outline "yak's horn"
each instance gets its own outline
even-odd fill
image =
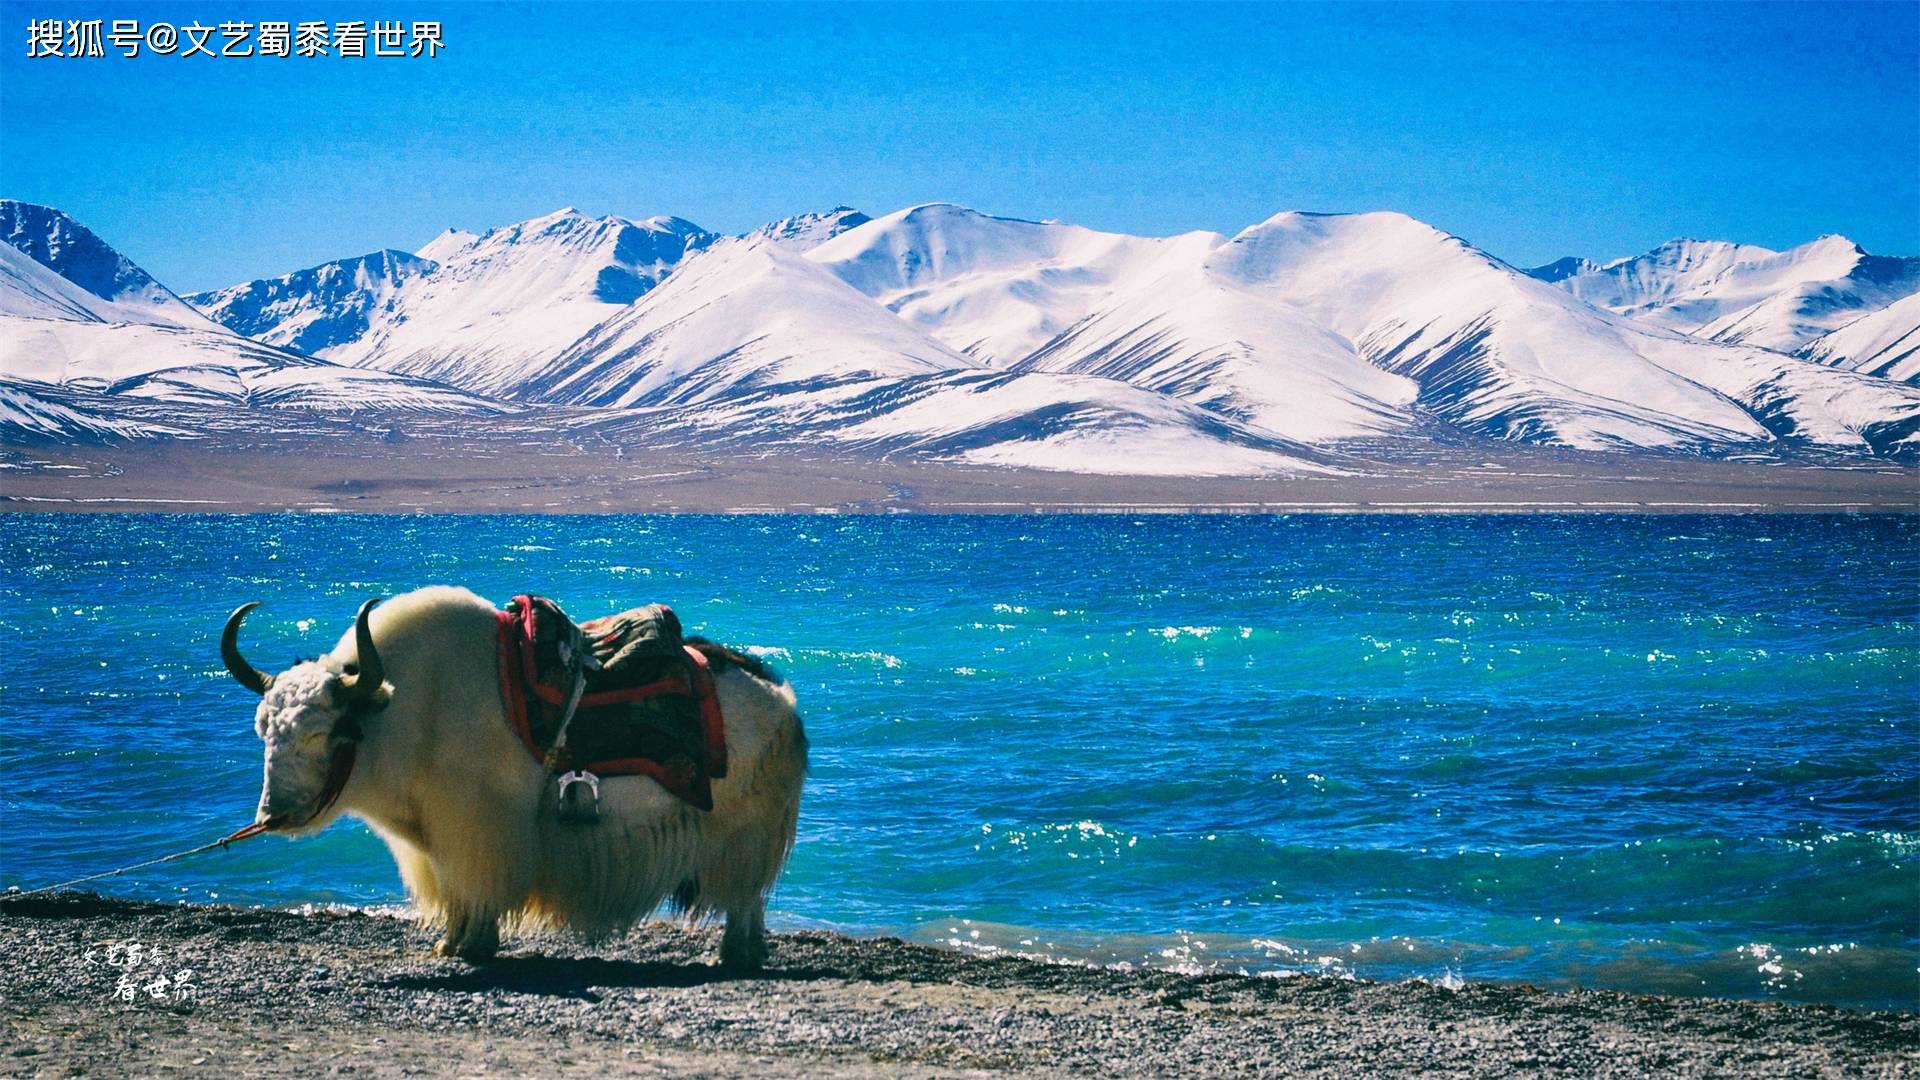
[[[256,693],[264,696],[273,684],[274,677],[255,668],[247,662],[240,652],[238,645],[238,633],[241,625],[248,612],[261,605],[256,601],[243,604],[233,611],[226,622],[221,639],[221,655],[227,669],[239,683]]]
[[[384,682],[384,671],[371,634],[369,622],[370,612],[382,599],[368,599],[360,608],[356,618],[356,642],[358,657],[358,673],[344,678],[341,685],[350,700],[361,701],[370,698]]]

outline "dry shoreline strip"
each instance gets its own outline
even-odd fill
[[[731,980],[709,966],[714,934],[655,924],[593,947],[555,936],[516,941],[501,962],[480,968],[427,956],[428,933],[407,920],[361,913],[330,914],[142,903],[68,894],[0,902],[0,1073],[13,1076],[232,1075],[548,1075],[585,1076],[1334,1075],[1584,1076],[1705,1075],[1898,1076],[1920,1068],[1920,1014],[1481,985],[1377,984],[1308,975],[1281,979],[1086,968],[1014,958],[981,958],[897,941],[812,932],[776,935],[769,970],[760,977]],[[188,968],[193,1001],[158,1000],[146,986]],[[115,997],[127,970],[136,973],[134,1003]],[[143,947],[130,969],[127,943]]]
[[[1417,457],[1389,447],[1373,458],[1355,457],[1343,476],[1191,477],[1100,476],[898,459],[731,453],[721,448],[657,448],[614,457],[601,448],[560,441],[413,439],[395,446],[370,437],[334,434],[238,445],[184,442],[82,447],[0,447],[0,510],[24,512],[294,512],[595,514],[602,513],[933,513],[940,514],[1216,512],[1225,513],[1593,513],[1920,512],[1920,467],[1833,457],[1761,461],[1605,454],[1495,445],[1421,448]]]

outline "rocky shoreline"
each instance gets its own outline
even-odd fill
[[[312,913],[130,902],[81,893],[0,901],[0,1072],[8,1076],[615,1075],[623,1076],[1304,1075],[1617,1076],[1674,1075],[1898,1076],[1920,1068],[1920,1014],[1486,985],[1381,984],[1313,976],[1270,978],[1117,970],[974,956],[900,942],[811,931],[776,935],[769,969],[760,977],[732,980],[710,966],[717,933],[654,923],[595,946],[556,936],[513,939],[501,961],[482,967],[429,957],[429,934],[406,919],[360,912]]]

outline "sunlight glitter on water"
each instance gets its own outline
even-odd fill
[[[219,622],[241,600],[266,601],[248,625],[250,657],[280,665],[330,645],[365,596],[456,580],[494,599],[545,591],[581,617],[661,600],[694,631],[749,646],[793,681],[814,749],[798,849],[773,901],[776,926],[817,925],[1080,962],[1443,980],[1452,977],[1915,1007],[1920,947],[1920,521],[1907,518],[698,518],[32,517],[0,517],[0,620],[12,647],[0,687],[12,724],[1,746],[6,885],[57,881],[224,833],[251,814],[261,770],[250,702],[218,662]],[[391,859],[369,829],[351,822],[294,845],[275,840],[106,882],[119,895],[291,905],[404,903]]]

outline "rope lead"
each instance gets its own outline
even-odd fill
[[[23,892],[11,892],[0,894],[0,901],[21,899],[68,888],[75,885],[114,876],[196,855],[218,848],[227,849],[231,843],[249,838],[267,831],[266,823],[255,823],[244,827],[220,839],[198,847],[112,870],[85,876]]]

